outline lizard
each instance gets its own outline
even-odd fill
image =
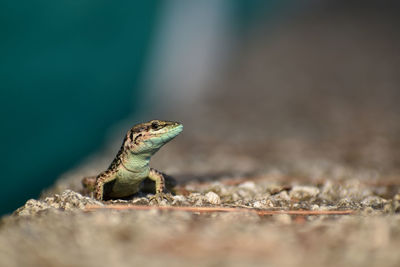
[[[166,193],[166,175],[149,166],[150,158],[164,145],[181,133],[183,129],[183,125],[177,122],[157,120],[151,120],[151,121],[135,125],[126,133],[120,149],[108,169],[95,176],[82,178],[83,187],[88,191],[92,191],[96,200],[102,200],[105,198],[122,198],[130,196],[138,192],[144,180],[149,179],[155,182],[155,194],[153,198],[158,202],[164,198],[169,199],[170,195]]]

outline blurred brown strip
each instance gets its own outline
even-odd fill
[[[309,210],[262,210],[247,208],[240,208],[218,207],[195,207],[159,206],[151,206],[129,205],[109,205],[103,206],[91,205],[87,205],[85,211],[93,211],[101,209],[124,210],[165,210],[182,211],[203,213],[220,212],[256,212],[260,216],[281,214],[296,215],[347,215],[356,213],[354,210],[326,210],[322,211],[314,210],[313,211]]]

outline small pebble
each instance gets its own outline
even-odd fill
[[[274,199],[279,200],[290,201],[290,197],[287,192],[288,191],[283,191],[273,196]]]
[[[246,182],[245,182],[241,184],[240,183],[238,187],[240,188],[247,189],[253,191],[255,191],[257,187],[254,182],[248,181]]]
[[[253,207],[256,208],[260,209],[265,208],[265,202],[264,205],[262,201],[256,201],[253,203]]]
[[[221,203],[220,197],[215,193],[211,191],[209,192],[208,192],[205,196],[208,202],[212,204],[217,205]]]
[[[294,198],[302,200],[303,199],[308,199],[314,197],[315,197],[319,194],[320,190],[316,187],[310,186],[294,186],[290,192],[289,194],[291,198]]]
[[[182,195],[175,195],[177,196],[173,196],[174,201],[181,202],[185,202],[186,200],[186,198]]]
[[[376,196],[369,196],[365,198],[361,201],[361,204],[367,207],[372,207],[370,208],[378,209],[383,208],[383,207],[386,202],[386,200],[380,197]]]

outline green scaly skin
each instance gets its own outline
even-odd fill
[[[107,170],[94,177],[87,177],[82,180],[83,185],[88,191],[93,191],[96,199],[100,200],[112,198],[121,198],[131,196],[139,191],[143,181],[147,178],[155,182],[155,190],[156,194],[154,198],[157,202],[165,198],[170,198],[166,191],[166,186],[165,175],[149,166],[150,157],[155,154],[160,148],[182,132],[183,128],[182,124],[175,122],[157,120],[153,120],[148,122],[136,125],[127,132],[121,147],[115,158]]]

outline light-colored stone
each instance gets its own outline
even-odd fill
[[[215,193],[211,191],[209,192],[205,195],[205,196],[208,202],[215,205],[219,205],[221,202],[221,200],[219,196]]]

